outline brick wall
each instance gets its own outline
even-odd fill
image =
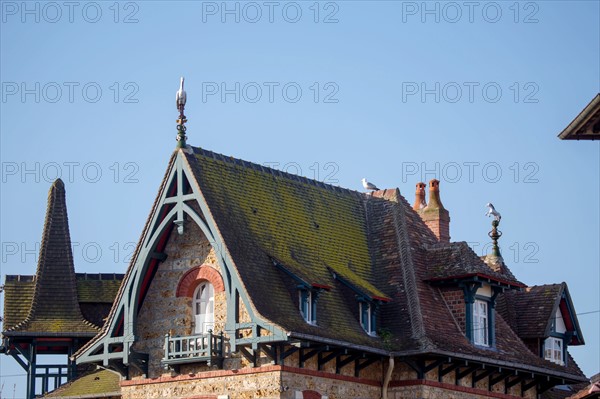
[[[451,311],[454,319],[460,328],[463,333],[466,333],[465,329],[466,327],[466,308],[464,298],[464,292],[460,289],[442,288],[440,291],[448,307]]]

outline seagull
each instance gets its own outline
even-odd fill
[[[488,208],[488,210],[485,215],[489,217],[492,216],[494,216],[494,218],[496,221],[500,221],[501,217],[501,215],[494,207],[491,203],[487,203],[486,205]]]
[[[178,91],[176,93],[176,101],[177,109],[181,112],[186,103],[186,98],[187,96],[185,91],[183,87],[184,87],[184,77],[180,77],[180,87]]]
[[[375,185],[367,181],[366,178],[363,178],[362,180],[362,184],[364,188],[364,189],[373,191],[378,190],[380,189]]]

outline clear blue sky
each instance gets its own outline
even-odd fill
[[[2,281],[6,274],[34,274],[36,262],[34,250],[41,237],[47,192],[54,177],[61,175],[65,183],[77,272],[122,272],[142,229],[175,143],[175,95],[181,74],[186,77],[189,144],[259,163],[265,163],[357,190],[363,176],[382,187],[398,187],[412,203],[415,183],[435,177],[441,180],[441,198],[451,214],[452,241],[468,241],[480,255],[489,239],[490,220],[484,216],[486,203],[492,201],[503,215],[501,245],[505,260],[519,279],[529,285],[568,282],[587,345],[570,350],[587,376],[600,370],[599,228],[600,142],[561,142],[556,136],[600,90],[600,10],[598,1],[464,2],[345,1],[327,2],[168,2],[164,1],[56,3],[1,1],[1,205]],[[24,397],[24,376],[12,358],[1,356],[0,381],[8,398],[17,384],[16,397]]]

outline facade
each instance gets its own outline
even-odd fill
[[[450,242],[449,213],[442,205],[438,180],[430,181],[428,202],[424,183],[418,183],[414,208],[395,188],[365,194],[325,184],[184,144],[171,156],[167,171],[132,260],[103,329],[73,356],[78,364],[96,364],[121,373],[121,398],[326,398],[335,399],[396,398],[536,398],[554,386],[588,381],[568,353],[568,346],[584,344],[566,284],[528,288],[514,277],[496,248],[492,255],[481,260],[464,242]],[[539,312],[525,306],[533,300],[541,302]],[[490,234],[497,245],[497,220]]]
[[[34,398],[37,393],[45,393],[77,377],[81,371],[70,357],[99,332],[110,309],[123,277],[117,274],[75,274],[67,214],[64,183],[58,179],[50,188],[37,268],[35,276],[7,275],[4,284],[4,306],[2,340],[0,352],[13,357],[27,374],[27,398]],[[39,360],[42,355],[67,355],[70,359],[63,364],[40,364]]]

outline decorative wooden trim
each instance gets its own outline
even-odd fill
[[[225,289],[223,279],[219,272],[214,268],[208,265],[203,265],[194,267],[185,273],[179,282],[177,287],[176,294],[177,297],[192,297],[197,286],[204,281],[208,281],[213,285],[215,292],[223,292]]]

